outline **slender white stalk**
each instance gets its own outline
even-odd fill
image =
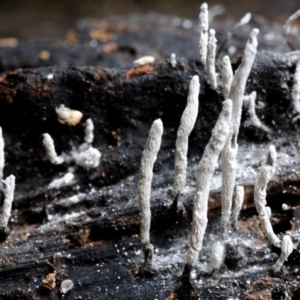
[[[284,263],[288,258],[289,256],[293,251],[293,243],[289,235],[285,235],[283,238],[281,246],[281,254],[280,256],[273,267],[272,268],[274,272],[279,272]]]
[[[268,206],[265,207],[265,208],[269,218],[270,220],[272,216],[272,211],[270,207]]]
[[[193,267],[197,261],[199,253],[202,247],[203,238],[207,224],[207,215],[209,191],[212,176],[217,165],[217,161],[220,153],[223,148],[229,134],[232,108],[232,100],[227,100],[223,102],[223,109],[212,132],[212,135],[204,151],[198,167],[197,176],[196,195],[194,199],[192,230],[189,243],[189,248],[187,256],[187,263]]]
[[[70,184],[74,178],[74,174],[69,172],[69,173],[66,174],[61,178],[53,180],[48,186],[48,189],[58,189],[62,187],[66,186]]]
[[[274,146],[272,145],[269,149],[267,156],[266,163],[261,168],[260,173],[257,179],[254,190],[254,200],[255,204],[262,226],[263,231],[266,236],[273,245],[277,247],[281,247],[281,242],[274,232],[272,226],[270,222],[270,218],[268,212],[266,208],[266,191],[267,185],[270,180],[273,176],[275,171],[275,166],[277,154]]]
[[[180,123],[177,134],[176,146],[175,161],[175,175],[173,189],[173,196],[176,197],[184,189],[186,182],[187,155],[188,149],[188,139],[191,132],[194,127],[198,113],[198,99],[200,87],[199,78],[196,74],[192,79],[190,83],[189,90],[186,107],[182,115]]]
[[[3,171],[5,164],[5,158],[4,149],[5,145],[3,137],[2,129],[0,126],[0,181],[3,177]]]
[[[222,242],[218,241],[219,242],[214,243],[211,248],[211,252],[210,259],[212,271],[217,270],[219,270],[223,263],[224,258],[224,254],[225,250],[224,245]]]
[[[200,59],[204,67],[206,66],[207,51],[208,37],[209,20],[208,15],[208,7],[207,3],[203,3],[200,8],[199,21],[199,32],[200,36],[199,41],[199,45]]]
[[[84,139],[86,143],[91,144],[93,142],[94,138],[94,125],[92,119],[90,119],[90,118],[86,120],[85,137]]]
[[[209,33],[207,53],[206,68],[208,76],[208,80],[211,87],[211,88],[216,90],[217,88],[217,81],[215,67],[216,47],[217,39],[216,41],[215,34],[215,30],[210,28]]]
[[[51,136],[47,133],[43,134],[43,144],[46,151],[48,157],[51,163],[56,164],[60,164],[64,162],[64,161],[63,157],[59,156],[57,156],[57,154],[55,150],[54,142]]]
[[[239,67],[236,72],[231,85],[229,96],[233,103],[231,130],[224,148],[222,152],[222,191],[221,200],[222,206],[221,227],[223,230],[223,237],[227,239],[232,203],[232,199],[236,176],[236,157],[238,149],[237,140],[240,125],[244,92],[247,80],[254,62],[257,50],[257,41],[256,37],[259,31],[258,29],[253,29],[250,34],[250,36],[245,49],[243,58]]]
[[[230,59],[228,56],[224,56],[223,61],[222,76],[222,80],[223,94],[225,99],[228,99],[229,94],[233,78],[233,72],[231,64]]]
[[[248,119],[244,122],[244,124],[246,127],[251,126],[253,126],[267,133],[270,133],[271,131],[269,128],[260,121],[256,114],[255,107],[255,102],[257,94],[255,90],[251,94],[247,95],[244,96],[243,105],[243,106],[247,111],[248,115]]]
[[[242,17],[238,23],[236,23],[234,27],[233,28],[233,29],[237,29],[237,28],[245,25],[249,23],[251,19],[252,15],[252,14],[248,12],[249,13],[247,13]]]
[[[237,186],[236,189],[236,194],[235,198],[233,211],[232,214],[233,226],[234,224],[235,229],[237,229],[237,225],[239,214],[241,210],[244,200],[244,187],[242,186]]]
[[[175,68],[177,65],[176,54],[174,53],[172,53],[170,57],[170,62],[172,67]]]
[[[161,120],[157,118],[153,123],[151,127],[144,151],[142,155],[138,186],[138,197],[140,213],[141,216],[140,233],[141,242],[146,246],[150,244],[150,233],[151,213],[150,202],[151,190],[151,186],[153,174],[153,166],[156,160],[158,152],[160,148],[163,131],[163,125]]]
[[[299,54],[294,75],[294,82],[293,84],[291,97],[292,99],[292,108],[293,112],[299,114],[300,112],[300,54]]]
[[[300,9],[295,12],[295,13],[290,16],[286,22],[283,27],[283,34],[286,35],[290,33],[291,23],[297,19],[300,15]]]
[[[4,180],[2,180],[3,185],[2,190],[4,194],[4,200],[0,216],[0,227],[2,228],[6,228],[11,214],[12,203],[14,198],[15,182],[15,175],[11,175]]]

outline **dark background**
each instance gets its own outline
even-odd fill
[[[144,13],[150,11],[155,11],[164,14],[180,16],[184,18],[198,18],[199,8],[202,1],[192,0],[174,0],[168,1],[150,0],[106,0],[108,1],[98,0],[0,0],[0,38],[13,36],[19,38],[42,37],[62,36],[68,28],[72,27],[78,19],[83,17],[98,18],[119,14],[138,13]],[[223,4],[226,9],[225,15],[239,18],[249,11],[254,14],[264,15],[267,19],[276,21],[282,24],[285,22],[286,18],[300,8],[300,0],[289,1],[279,0],[237,0],[233,1],[225,0],[207,1],[209,6],[219,4]]]

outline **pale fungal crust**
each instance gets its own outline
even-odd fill
[[[224,257],[225,248],[223,243],[219,241],[215,243],[214,243],[211,248],[210,260],[212,271],[214,271],[219,270],[223,263]]]
[[[135,67],[143,66],[149,64],[153,64],[155,60],[156,59],[152,56],[144,56],[134,61],[133,62],[133,63]]]
[[[237,186],[236,189],[236,193],[234,203],[234,207],[232,212],[232,216],[233,224],[234,228],[237,229],[237,224],[239,215],[244,201],[244,187],[242,186]]]
[[[283,238],[281,246],[281,252],[280,256],[273,267],[272,268],[275,273],[280,271],[284,263],[288,258],[289,256],[293,251],[293,243],[289,235],[285,235]]]
[[[62,294],[65,294],[69,292],[74,286],[74,284],[72,280],[68,279],[67,279],[65,280],[64,280],[61,282],[60,291]]]
[[[70,109],[70,108],[63,106],[65,105],[60,105],[59,107],[55,109],[57,114],[58,121],[63,124],[68,124],[66,125],[74,126],[78,124],[81,120],[83,116],[83,114],[79,111]]]
[[[1,189],[3,191],[4,195],[4,199],[3,204],[1,209],[0,220],[0,227],[2,228],[6,228],[11,214],[12,203],[14,198],[15,182],[15,176],[13,175],[8,176],[5,180],[2,180],[3,186]]]
[[[272,226],[270,222],[270,217],[268,212],[266,208],[266,191],[267,185],[273,176],[275,171],[275,165],[277,156],[275,148],[273,145],[271,145],[268,152],[266,162],[261,168],[260,173],[257,179],[254,190],[254,200],[257,212],[262,225],[262,229],[265,235],[272,244],[277,247],[280,247],[281,245],[280,239],[276,235],[273,230]]]
[[[175,160],[175,166],[174,170],[175,176],[174,175],[173,194],[174,197],[178,196],[184,190],[186,182],[187,155],[188,149],[188,139],[190,134],[194,127],[197,118],[198,112],[198,99],[200,88],[199,78],[196,74],[191,80],[189,87],[189,90],[186,107],[182,115],[179,127],[177,133],[176,145]]]
[[[212,132],[212,135],[204,151],[200,162],[198,168],[197,174],[196,195],[194,199],[192,230],[189,242],[189,247],[187,257],[187,262],[190,266],[194,266],[197,262],[199,253],[202,247],[203,239],[207,224],[208,218],[207,220],[208,202],[210,185],[213,174],[216,167],[219,155],[224,146],[230,131],[230,124],[232,108],[232,100],[227,100],[223,102],[223,107],[220,115]]]
[[[222,76],[222,80],[223,94],[225,99],[228,99],[229,94],[233,78],[233,72],[230,60],[230,59],[227,55],[223,57],[223,61]]]
[[[4,142],[2,129],[0,126],[0,181],[3,177],[3,171],[5,164],[5,159],[4,148],[5,144]]]
[[[237,142],[237,138],[239,131],[243,101],[243,97],[247,80],[256,56],[257,48],[257,35],[260,31],[257,29],[253,29],[250,34],[250,36],[245,48],[243,58],[239,67],[236,72],[231,85],[229,96],[233,103],[231,129],[225,146],[222,152],[222,187],[221,202],[222,206],[221,225],[223,232],[223,237],[227,238],[232,205],[232,199],[236,176],[236,158],[238,147]]]
[[[207,52],[208,36],[209,21],[208,16],[208,7],[207,3],[203,3],[200,8],[199,21],[199,36],[200,34],[199,41],[199,46],[200,59],[204,67],[206,67]]]
[[[76,165],[77,165],[87,170],[89,170],[93,168],[97,168],[100,164],[101,154],[99,150],[93,147],[89,144],[82,144],[79,148],[79,152],[74,152],[73,157],[75,161]]]
[[[216,90],[217,88],[217,81],[215,67],[216,47],[217,39],[216,41],[215,35],[215,31],[214,29],[210,29],[209,31],[209,35],[207,49],[207,53],[206,68],[208,76],[208,81],[212,89]]]
[[[295,12],[295,13],[290,16],[286,22],[283,27],[283,34],[286,35],[290,33],[291,23],[297,19],[300,15],[300,9]]]
[[[47,156],[51,163],[56,165],[61,164],[64,162],[64,158],[60,156],[57,155],[55,148],[54,142],[51,136],[47,133],[43,134],[43,144],[47,154]]]
[[[71,183],[74,178],[74,174],[70,172],[66,174],[61,178],[57,179],[54,179],[48,186],[48,190],[53,189],[60,189],[60,188],[71,184]]]
[[[151,213],[150,202],[151,190],[151,186],[153,175],[153,167],[157,157],[158,152],[160,148],[163,131],[163,125],[161,120],[157,118],[153,123],[149,132],[149,133],[145,148],[142,154],[141,164],[139,176],[138,187],[138,198],[140,213],[140,234],[141,242],[145,245],[150,245],[150,235]]]
[[[269,128],[260,121],[256,114],[255,107],[255,102],[257,94],[254,90],[251,94],[247,95],[244,96],[243,105],[243,106],[247,111],[248,115],[248,119],[244,122],[244,126],[249,127],[247,126],[252,126],[257,128],[267,133],[270,133],[271,131]]]
[[[177,54],[173,53],[170,55],[170,62],[172,67],[175,68],[177,66],[176,55]]]

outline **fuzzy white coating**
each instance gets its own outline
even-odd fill
[[[257,117],[255,109],[255,102],[257,94],[254,90],[251,94],[247,95],[244,96],[243,105],[243,106],[247,111],[248,115],[248,119],[244,122],[244,124],[246,127],[251,126],[253,126],[267,133],[269,133],[272,131],[266,125],[262,123],[258,117]]]
[[[140,213],[140,234],[141,242],[145,245],[150,245],[150,235],[151,213],[150,203],[151,191],[151,186],[153,175],[153,167],[157,157],[158,152],[160,148],[163,131],[163,125],[161,119],[156,119],[153,123],[149,132],[148,138],[146,143],[145,148],[142,154],[141,164],[139,176],[138,187],[138,198]]]
[[[216,90],[217,88],[217,82],[215,66],[216,48],[217,39],[215,37],[215,30],[210,28],[209,33],[207,49],[207,53],[206,68],[208,76],[208,81],[212,89]]]
[[[191,132],[194,127],[197,118],[198,112],[198,99],[200,88],[199,78],[196,74],[192,79],[189,86],[189,90],[186,107],[182,115],[179,127],[177,133],[176,145],[175,160],[175,168],[174,172],[175,174],[173,188],[173,196],[177,196],[184,189],[186,182],[187,155],[188,149],[188,139]]]
[[[208,14],[208,7],[207,3],[203,3],[200,7],[199,22],[199,47],[200,59],[204,67],[206,67],[207,52],[208,36],[209,21]]]
[[[190,237],[187,258],[187,263],[193,267],[197,262],[199,253],[202,247],[202,243],[208,220],[207,218],[208,202],[210,185],[213,173],[217,165],[217,161],[220,153],[224,146],[230,131],[230,124],[232,108],[232,100],[227,100],[223,102],[223,107],[220,115],[212,132],[212,135],[207,145],[204,150],[201,160],[199,164],[197,174],[196,195],[194,199],[192,230]]]
[[[227,55],[223,57],[223,61],[222,76],[222,80],[223,94],[225,99],[228,99],[229,94],[233,78],[233,72],[230,60],[230,59]]]
[[[94,138],[94,125],[92,119],[91,120],[90,118],[86,120],[85,137],[85,139],[84,137],[86,143],[91,144],[93,142]]]
[[[223,263],[224,257],[225,248],[223,243],[219,241],[215,243],[214,243],[211,248],[211,253],[210,258],[211,266],[212,270],[219,270]]]
[[[47,154],[47,156],[51,163],[56,165],[60,164],[64,162],[64,158],[60,156],[58,156],[55,149],[54,142],[51,136],[47,133],[43,134],[43,144]]]
[[[66,174],[61,178],[57,179],[54,179],[48,186],[48,190],[53,189],[58,189],[62,187],[66,186],[70,184],[74,178],[74,174],[70,172]]]
[[[234,202],[234,207],[232,213],[232,218],[234,227],[237,229],[237,225],[239,214],[241,210],[244,200],[244,187],[242,186],[237,186],[236,189],[236,194]]]
[[[281,252],[280,256],[273,267],[272,268],[274,272],[279,272],[284,263],[288,258],[289,256],[293,251],[293,243],[289,235],[285,235],[283,238],[281,246]]]
[[[231,99],[233,104],[231,127],[229,135],[225,146],[222,152],[222,185],[221,202],[222,206],[221,225],[225,239],[227,237],[232,205],[232,199],[236,177],[236,158],[238,149],[237,140],[240,125],[244,92],[248,77],[252,68],[256,55],[258,42],[256,37],[259,32],[259,29],[253,29],[250,34],[241,63],[234,76],[229,93],[229,99]]]
[[[1,209],[0,220],[0,226],[2,227],[6,227],[8,223],[11,213],[12,203],[14,199],[15,181],[15,175],[11,175],[4,180],[2,180],[3,185],[2,190],[4,194],[4,200],[3,205]]]
[[[77,165],[87,170],[89,170],[93,168],[97,168],[100,164],[101,154],[99,150],[93,147],[89,144],[84,144],[79,147],[79,151],[74,153],[73,155],[76,165]]]
[[[281,246],[280,240],[274,232],[270,221],[270,217],[268,212],[266,208],[266,191],[267,185],[273,176],[275,171],[275,165],[277,156],[275,146],[271,145],[268,152],[266,162],[261,168],[260,173],[257,179],[254,190],[254,200],[257,212],[262,225],[262,229],[265,235],[272,244],[277,247]]]

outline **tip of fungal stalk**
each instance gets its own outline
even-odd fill
[[[227,55],[223,57],[223,62],[225,63],[229,63],[230,62],[229,55],[228,57]]]
[[[199,91],[200,86],[199,77],[198,75],[194,75],[191,80],[190,83],[190,89],[198,89]]]
[[[204,2],[200,7],[202,11],[203,9],[203,11],[208,9],[208,6],[206,2]]]
[[[255,28],[251,31],[250,36],[250,38],[256,38],[259,32],[259,29]]]
[[[215,30],[214,29],[210,29],[209,32],[210,37],[211,36],[215,36]]]
[[[153,130],[154,130],[158,133],[156,134],[160,134],[161,135],[163,131],[163,124],[161,119],[159,119],[161,118],[157,119],[154,121],[152,126]]]

